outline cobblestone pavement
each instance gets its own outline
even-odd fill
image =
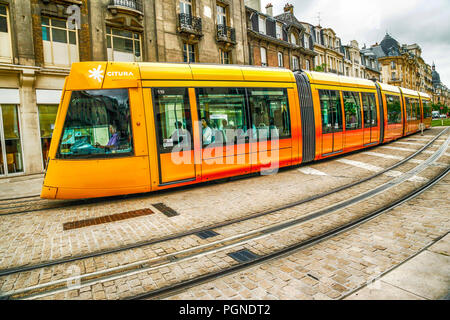
[[[372,298],[388,298],[386,285],[375,282],[381,274],[410,257],[434,240],[450,231],[450,218],[448,211],[450,200],[442,195],[447,194],[450,186],[450,175],[447,175],[442,181],[418,197],[352,230],[285,257],[273,260],[234,274],[219,278],[211,282],[197,286],[167,298],[168,299],[340,299],[359,287],[368,285],[378,290],[378,296]],[[445,276],[440,286],[446,289],[450,286],[450,272],[447,265],[439,267],[446,269]],[[439,249],[432,246],[432,250],[449,252],[448,240],[443,248]],[[426,297],[410,294],[405,297],[411,299],[426,299]],[[427,288],[427,278],[422,280],[421,286]],[[441,297],[429,294],[428,298],[437,299]],[[405,281],[395,277],[392,282]],[[428,263],[436,261],[430,259]],[[429,268],[435,267],[428,264]]]
[[[388,167],[417,150],[434,135],[421,136],[416,135],[401,141],[417,144],[409,147],[411,151],[376,148],[363,152],[297,169],[285,170],[274,176],[265,176],[225,183],[209,185],[155,194],[144,198],[125,200],[105,205],[90,205],[80,208],[69,208],[12,216],[1,217],[0,231],[11,243],[2,242],[0,246],[1,268],[43,261],[95,251],[184,231],[189,228],[208,225],[228,220],[257,211],[268,209],[324,191],[370,175],[375,171]],[[201,272],[220,268],[222,264],[235,263],[226,257],[226,252],[222,255],[205,262],[199,260],[156,271],[147,276],[138,273],[127,278],[107,282],[57,295],[52,298],[107,299],[121,298],[140,291],[153,289],[165,283],[176,282],[178,277],[192,277]],[[191,236],[171,243],[163,243],[140,250],[131,250],[118,254],[89,259],[77,265],[81,272],[91,272],[116,266],[126,261],[130,262],[149,257],[157,257],[211,242]],[[62,231],[62,223],[70,221],[79,220],[149,207],[156,202],[164,202],[179,212],[179,216],[169,218],[159,212],[153,215],[73,230]],[[11,276],[0,281],[0,291],[5,292],[17,287],[51,281],[67,276],[65,270],[57,270],[68,266]],[[299,214],[298,210],[287,211],[272,216],[269,221],[253,219],[238,226],[225,227],[219,232],[222,238],[242,230],[251,230],[281,220],[291,219]],[[410,181],[396,192],[402,192],[423,182],[434,175],[432,168],[418,175],[423,178]],[[420,163],[430,156],[448,136],[444,135],[423,155],[416,157],[415,162]],[[389,180],[389,176],[381,176],[358,192],[365,191]],[[279,244],[273,240],[268,248],[257,244],[254,250],[259,253],[276,249]],[[450,162],[448,151],[439,161],[435,169]],[[304,214],[324,205],[311,204],[302,209]],[[306,167],[322,172],[320,176],[301,172]],[[406,164],[395,169],[401,173],[410,170],[414,165]],[[323,231],[325,220],[321,229],[316,227],[321,224],[316,221],[308,226],[318,228],[313,233]],[[355,166],[354,162],[369,164],[369,167]],[[337,194],[330,202],[342,200]],[[329,223],[340,223],[342,216]],[[338,159],[351,160],[345,163]],[[391,143],[392,148],[398,144]]]

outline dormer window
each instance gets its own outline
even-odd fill
[[[266,33],[266,21],[265,17],[261,16],[259,16],[259,31],[260,33],[265,35]]]
[[[276,25],[276,38],[278,39],[282,39],[282,26],[281,24],[277,22]]]
[[[297,45],[298,43],[297,44],[297,39],[294,33],[291,33],[290,36],[290,40],[291,44],[293,44]]]

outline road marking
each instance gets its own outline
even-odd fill
[[[374,172],[379,172],[385,169],[383,168],[362,162],[346,159],[337,159],[336,161],[347,164],[364,169]],[[402,175],[403,173],[399,171],[394,170],[390,170],[384,173],[384,175],[391,177],[398,177]],[[406,180],[416,182],[421,182],[428,181],[428,179],[424,178],[415,175]]]
[[[304,167],[306,168],[301,168],[297,170],[303,173],[308,175],[312,175],[327,176],[327,174],[323,172],[316,169],[311,168],[309,167]]]
[[[397,143],[409,145],[414,145],[423,146],[423,143],[406,142],[401,141],[397,141],[394,143]]]
[[[380,146],[380,148],[386,148],[394,150],[407,151],[414,151],[414,152],[418,150],[414,149],[404,148],[389,146]]]
[[[389,159],[402,160],[406,158],[398,156],[397,156],[380,153],[375,152],[371,152],[367,151],[369,152],[364,152],[362,153],[371,156],[379,157]],[[425,160],[410,159],[409,161],[413,163],[419,164],[425,161]]]

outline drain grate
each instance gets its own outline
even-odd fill
[[[205,230],[207,231],[202,231],[195,234],[202,239],[204,239],[217,236],[219,234],[211,230]]]
[[[171,217],[179,215],[175,210],[167,206],[163,203],[158,203],[154,204],[151,204],[162,213],[169,217]]]
[[[228,253],[229,256],[238,262],[242,263],[243,262],[248,262],[252,260],[254,260],[259,257],[259,256],[252,252],[246,249],[244,249],[239,251],[231,253]]]
[[[110,215],[95,218],[69,222],[63,224],[63,230],[67,230],[80,228],[95,225],[107,223],[141,216],[146,215],[153,214],[154,212],[147,208],[148,209],[143,209],[131,211]]]

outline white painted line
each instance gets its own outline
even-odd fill
[[[383,168],[362,162],[346,159],[337,159],[336,161],[347,164],[364,169],[375,172],[379,172],[385,169]],[[394,170],[390,170],[384,173],[384,175],[391,177],[398,177],[402,175],[403,173],[399,171]],[[429,180],[418,176],[413,175],[411,178],[407,179],[408,181],[417,182],[422,182],[427,181]]]
[[[383,170],[383,168],[369,164],[358,161],[351,160],[347,159],[343,158],[345,159],[337,159],[336,161],[347,164],[364,169],[375,172],[378,172]]]
[[[397,156],[380,153],[375,152],[371,152],[367,151],[369,152],[364,152],[362,153],[371,156],[379,157],[389,159],[402,160],[406,158],[398,156]],[[423,163],[425,160],[410,159],[409,161],[413,163],[418,164]]]
[[[418,150],[414,149],[404,148],[389,146],[380,146],[380,148],[386,148],[394,150],[407,151],[412,151],[414,152]]]
[[[307,167],[303,168],[299,168],[298,171],[303,173],[307,175],[312,175],[327,176],[327,174],[323,172],[316,169],[310,168],[311,167]]]
[[[408,145],[412,145],[423,146],[423,143],[406,142],[401,141],[396,141],[395,143],[405,144]]]

